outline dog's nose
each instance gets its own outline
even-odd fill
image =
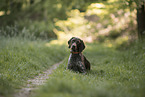
[[[72,49],[75,49],[75,45],[74,46],[73,44]]]
[[[71,45],[72,46],[70,47],[75,49],[76,47],[76,43],[74,43]]]

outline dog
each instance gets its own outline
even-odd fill
[[[86,74],[89,69],[90,71],[91,65],[90,67],[90,63],[82,53],[82,52],[85,48],[85,46],[84,42],[80,39],[76,37],[72,37],[68,42],[69,47],[67,48],[70,48],[70,53],[71,53],[69,57],[68,62],[67,69],[74,70],[72,71],[79,72],[85,74]]]

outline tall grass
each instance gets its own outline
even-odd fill
[[[48,42],[50,41],[45,41],[37,40],[33,41],[26,38],[18,37],[11,37],[13,38],[7,37],[2,37],[1,35],[0,40],[0,95],[7,95],[13,93],[13,92],[16,88],[20,88],[21,86],[25,84],[26,80],[33,77],[37,75],[48,68],[55,63],[59,62],[59,61],[63,60],[66,54],[64,48],[65,50],[65,45],[61,45],[57,44],[57,45],[50,43]]]
[[[91,63],[91,70],[87,75],[83,75],[79,73],[75,73],[66,69],[67,65],[67,61],[68,59],[66,58],[63,64],[61,64],[57,70],[53,73],[48,81],[45,86],[41,87],[42,88],[37,91],[37,93],[35,97],[144,97],[145,95],[144,91],[145,89],[145,55],[144,48],[145,50],[145,45],[137,43],[131,47],[126,50],[119,51],[113,48],[107,47],[106,45],[98,44],[88,44],[84,54],[88,59]]]
[[[32,21],[26,19],[26,20],[21,21],[17,21],[13,24],[15,25],[9,25],[0,27],[0,36],[11,37],[20,37],[29,39],[34,40],[39,39],[44,40],[48,40],[54,38],[52,39],[56,38],[56,36],[54,32],[52,31],[53,25],[54,24],[49,23],[49,24],[44,22]]]

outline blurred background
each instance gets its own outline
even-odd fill
[[[109,42],[113,41],[115,44],[122,45],[135,40],[138,38],[143,40],[145,36],[144,32],[145,30],[145,15],[144,0],[0,0],[0,36],[13,37],[18,36],[27,38],[35,40],[36,39],[40,39],[44,40],[49,39],[63,39],[67,40],[73,36],[81,37],[85,42],[95,42],[93,41],[102,42]]]
[[[61,92],[63,97],[63,95],[69,95],[76,96],[73,94],[84,94],[80,97],[89,97],[93,94],[91,97],[96,97],[96,95],[103,97],[145,97],[145,82],[145,44],[143,40],[145,40],[145,0],[0,0],[0,97],[4,97],[6,95],[10,95],[9,97],[13,97],[9,93],[13,93],[17,89],[23,88],[26,84],[28,79],[33,78],[52,66],[54,64],[63,60],[64,60],[63,64],[56,70],[50,79],[41,91],[42,95],[36,97],[48,97],[47,95],[51,94],[60,97]],[[87,48],[84,52],[85,55],[91,63],[92,69],[88,76],[81,76],[81,75],[66,71],[67,59],[69,54],[69,50],[66,45],[68,40],[74,36],[82,39],[87,44]]]

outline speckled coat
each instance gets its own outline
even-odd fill
[[[86,58],[82,53],[82,50],[86,47],[81,45],[84,45],[83,41],[78,38],[72,37],[74,38],[70,39],[68,43],[70,48],[73,49],[71,48],[73,44],[72,41],[72,39],[76,40],[76,43],[78,39],[80,42],[78,45],[77,43],[74,45],[78,47],[74,47],[79,50],[74,50],[77,52],[74,52],[71,50],[72,51],[69,57],[68,61],[68,65],[67,69],[68,69],[78,72],[86,74],[88,69],[89,71],[90,69],[90,64],[88,60]]]

